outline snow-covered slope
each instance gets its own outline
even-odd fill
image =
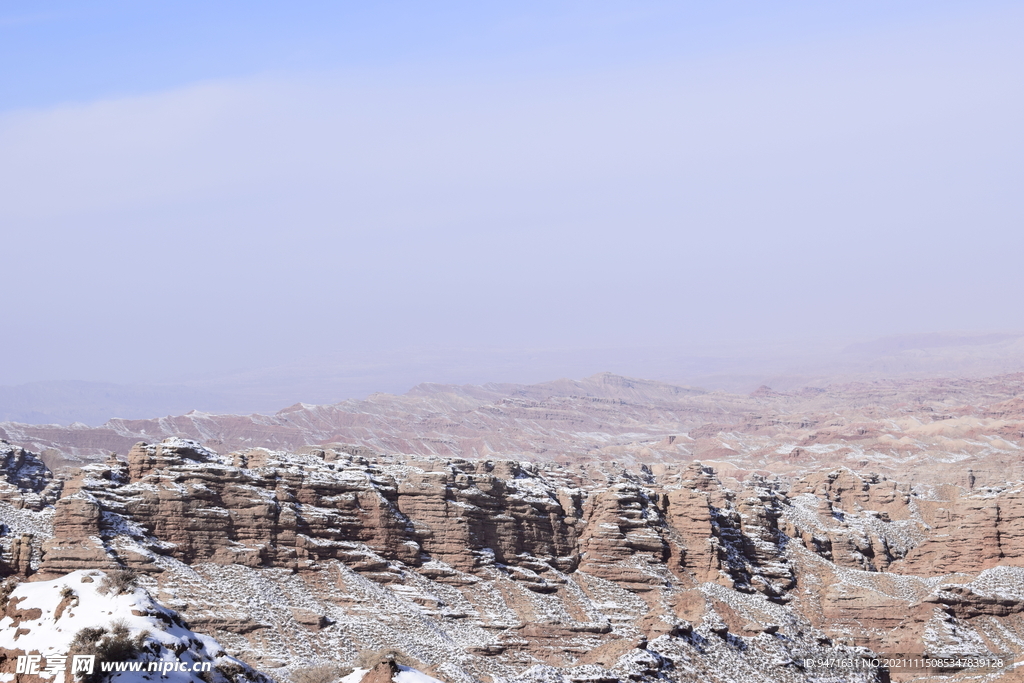
[[[57,580],[17,584],[8,596],[0,623],[0,681],[51,681],[58,683],[70,680],[75,655],[96,655],[94,673],[102,673],[104,661],[120,662],[125,671],[113,671],[107,680],[116,681],[160,680],[177,683],[271,683],[269,679],[226,653],[215,639],[191,631],[177,614],[154,601],[145,589],[133,585],[128,575],[84,570],[71,573]],[[25,674],[32,656],[42,657],[32,661],[40,671],[35,677]],[[22,673],[18,672],[18,656],[22,656]]]

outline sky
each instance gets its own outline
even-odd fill
[[[724,348],[795,348],[810,341],[843,344],[896,334],[1024,331],[1024,229],[1024,8],[1013,2],[631,2],[308,2],[5,2],[0,5],[0,306],[0,386],[60,380],[125,383],[193,382],[300,365],[315,375],[319,363],[393,367],[387,391],[421,381],[546,379],[532,359],[547,353],[543,374],[624,371],[657,349],[667,364]],[[453,370],[463,356],[475,359],[472,378]]]

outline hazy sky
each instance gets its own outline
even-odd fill
[[[870,337],[911,332],[1024,330],[1024,41],[1024,7],[1012,2],[630,2],[397,3],[7,2],[0,5],[0,306],[0,386],[40,380],[168,381],[327,356],[395,357],[425,349],[707,348],[715,343]]]

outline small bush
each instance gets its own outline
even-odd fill
[[[94,648],[103,636],[107,633],[107,629],[100,627],[86,627],[77,632],[70,645],[70,649],[75,650],[77,649],[82,650]]]
[[[109,594],[118,595],[133,592],[138,585],[138,574],[134,569],[128,569],[111,571],[104,577],[98,590],[101,594],[105,595]]]
[[[72,588],[68,586],[64,586],[60,592],[61,597],[68,600],[72,599],[76,596],[76,592]]]
[[[216,671],[233,683],[236,681],[236,676],[245,673],[246,669],[237,663],[228,661],[215,666]]]
[[[144,629],[135,636],[134,641],[136,648],[141,651],[144,647],[148,647],[146,642],[149,638],[151,634],[148,629]],[[149,646],[157,645],[154,643],[150,643]]]
[[[321,665],[299,669],[293,672],[290,678],[292,683],[334,683],[354,670],[350,667],[344,667],[338,664],[325,664]]]
[[[137,653],[137,649],[133,640],[130,636],[130,630],[128,624],[124,619],[111,622],[110,628],[110,634],[97,645],[97,659],[104,661],[122,661],[132,659]]]
[[[81,629],[72,640],[69,650],[71,654],[95,655],[98,662],[117,661],[128,661],[136,658],[144,649],[146,640],[150,635],[148,631],[143,631],[131,638],[129,624],[124,619],[111,622],[109,629],[101,627],[89,627]],[[97,683],[106,677],[98,668],[93,674],[81,677],[82,683]]]

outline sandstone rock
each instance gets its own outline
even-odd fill
[[[719,681],[705,664],[718,656],[735,662],[789,661],[799,648],[836,639],[829,647],[922,648],[930,633],[953,629],[991,639],[1017,628],[1022,614],[1007,587],[991,588],[993,569],[1012,569],[1021,545],[1015,512],[1019,488],[932,489],[927,497],[883,477],[833,467],[792,483],[759,472],[744,474],[742,485],[726,485],[710,467],[696,463],[629,469],[610,462],[585,467],[489,460],[368,457],[320,447],[296,455],[258,449],[223,456],[181,439],[133,448],[126,463],[112,458],[80,469],[53,508],[52,537],[43,542],[40,578],[57,576],[74,569],[136,568],[188,613],[191,626],[212,631],[255,661],[296,662],[298,652],[350,661],[357,653],[397,642],[431,666],[453,666],[462,675],[511,677],[541,662],[569,680],[653,680],[686,665],[691,675]],[[38,540],[26,539],[3,558],[27,572]],[[762,663],[736,680],[800,680]],[[959,560],[941,549],[946,545],[973,556]],[[932,581],[962,567],[967,575]],[[51,513],[24,508],[23,518]]]
[[[392,680],[399,670],[397,664],[392,660],[384,660],[375,665],[360,679],[360,683],[392,683]]]
[[[0,439],[0,501],[5,502],[16,509],[40,510],[47,505],[52,505],[59,497],[62,487],[62,482],[54,479],[52,473],[36,455]]]

